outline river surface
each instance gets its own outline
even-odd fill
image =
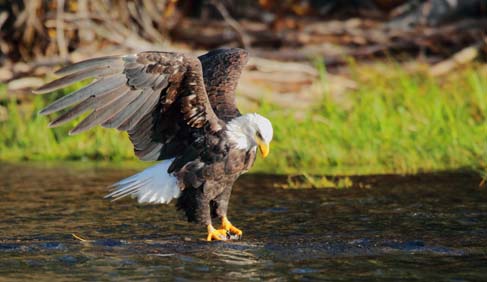
[[[284,180],[279,177],[252,175],[242,177],[236,185],[231,199],[229,215],[232,222],[245,232],[241,241],[205,242],[206,230],[200,226],[187,223],[173,205],[139,205],[130,199],[112,202],[103,199],[109,184],[133,174],[136,170],[90,166],[79,167],[68,164],[43,165],[37,164],[0,164],[0,281],[69,281],[73,280],[110,281],[360,281],[487,281],[487,190],[479,187],[480,178],[472,174],[440,174],[409,177],[391,176],[353,178],[354,183],[363,188],[286,190],[274,187],[274,183]],[[73,233],[88,241],[74,238]]]

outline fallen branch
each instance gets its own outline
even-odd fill
[[[245,49],[250,50],[251,46],[249,37],[248,36],[237,21],[232,18],[229,13],[225,6],[219,1],[212,0],[211,3],[220,13],[228,25],[229,25],[236,31],[239,36],[240,42]]]

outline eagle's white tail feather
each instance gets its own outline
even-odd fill
[[[167,173],[168,168],[172,162],[172,158],[171,160],[166,160],[148,168],[141,172],[118,182],[112,185],[113,191],[104,197],[107,198],[112,198],[114,201],[129,195],[133,198],[137,198],[139,203],[169,203],[173,198],[178,198],[181,192],[177,184],[177,179],[174,175]]]

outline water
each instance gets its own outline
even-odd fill
[[[231,201],[229,216],[233,223],[244,231],[243,241],[208,243],[202,240],[206,234],[204,227],[186,223],[173,206],[140,206],[130,199],[112,203],[103,199],[108,185],[135,172],[118,168],[73,167],[69,163],[50,166],[19,164],[0,164],[0,281],[113,280],[117,281],[156,280],[200,281],[204,280],[339,281],[485,281],[487,277],[487,191],[478,187],[479,177],[467,174],[449,175],[445,174],[410,177],[374,177],[353,179],[367,188],[307,190],[284,190],[273,187],[272,183],[283,180],[275,177],[246,176],[235,186]],[[72,237],[72,232],[91,241],[82,242]]]

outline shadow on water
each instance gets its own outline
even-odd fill
[[[222,280],[286,280],[371,281],[382,280],[467,281],[484,280],[487,272],[487,192],[478,188],[479,178],[468,174],[446,175],[424,175],[416,177],[371,177],[359,179],[369,184],[366,189],[285,190],[273,188],[274,177],[245,176],[237,184],[231,199],[230,218],[236,225],[244,230],[244,238],[240,241],[208,243],[204,241],[205,231],[203,227],[186,223],[173,206],[140,206],[130,199],[112,203],[102,199],[108,185],[135,172],[107,167],[33,166],[26,164],[1,164],[0,169],[0,281],[64,279],[109,280]],[[84,243],[72,237],[72,232],[90,240]]]

